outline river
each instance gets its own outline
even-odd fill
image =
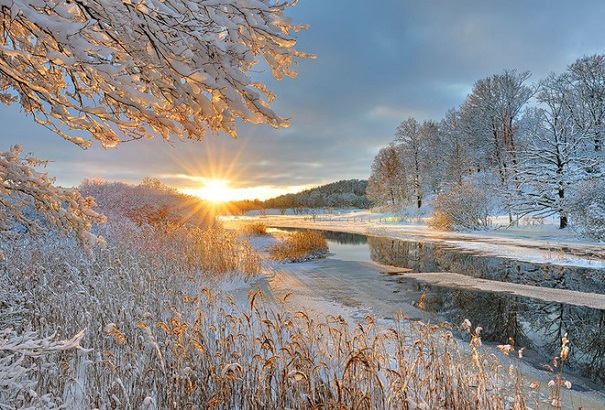
[[[517,347],[526,347],[530,359],[537,365],[548,362],[559,352],[561,337],[567,333],[571,343],[571,351],[566,365],[569,371],[586,380],[594,389],[605,391],[605,310],[583,306],[585,299],[592,295],[598,299],[597,307],[601,305],[605,294],[605,270],[583,267],[560,266],[553,263],[538,264],[487,255],[441,244],[337,232],[325,231],[330,250],[331,266],[342,265],[342,275],[349,275],[351,262],[374,263],[389,267],[372,280],[388,283],[389,300],[400,298],[402,303],[409,303],[437,315],[441,319],[456,324],[468,318],[483,328],[482,337],[485,342],[508,343],[512,340]],[[535,297],[519,296],[506,289],[506,284],[517,285],[522,289],[529,289]],[[465,283],[443,280],[445,273],[461,276],[469,280]],[[504,291],[495,286],[486,286],[487,290],[478,290],[472,285],[479,282],[491,284],[503,284]],[[555,294],[550,300],[541,300],[542,294]],[[557,296],[571,294],[571,299]],[[421,297],[422,305],[418,306]]]

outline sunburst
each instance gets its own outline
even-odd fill
[[[208,201],[216,203],[222,203],[231,201],[235,200],[237,195],[237,191],[231,188],[228,180],[210,179],[204,182],[204,186],[197,191],[197,196]]]

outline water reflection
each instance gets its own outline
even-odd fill
[[[585,307],[540,301],[535,299],[493,293],[447,288],[417,282],[418,290],[426,293],[425,308],[437,313],[441,319],[460,324],[464,319],[469,319],[476,325],[483,326],[482,337],[485,341],[503,344],[508,343],[510,338],[519,346],[530,348],[539,353],[544,363],[550,363],[549,359],[557,356],[560,350],[561,337],[566,333],[571,342],[571,349],[567,364],[569,368],[581,375],[601,384],[605,383],[605,311]]]
[[[365,235],[356,234],[352,233],[331,231],[324,231],[326,238],[329,242],[340,244],[351,245],[362,245],[368,243],[368,237]]]
[[[430,243],[408,241],[377,237],[368,237],[368,243],[372,260],[381,263],[410,269],[415,272],[453,272],[485,279],[536,286],[605,294],[605,269],[596,269],[531,263],[502,258],[487,256]]]
[[[425,306],[443,319],[457,324],[468,318],[474,323],[483,327],[482,337],[486,342],[507,343],[511,337],[517,345],[533,349],[543,357],[542,362],[550,363],[549,359],[558,355],[562,335],[566,333],[571,341],[571,349],[567,365],[578,373],[600,383],[605,383],[605,311],[596,309],[502,294],[447,288],[418,282],[402,277],[398,280],[403,283],[415,282],[418,290],[426,293]],[[530,263],[482,255],[436,244],[332,232],[325,232],[331,249],[339,259],[337,244],[357,245],[359,253],[362,248],[369,247],[369,259],[383,264],[410,269],[415,272],[453,272],[492,280],[605,294],[605,274],[604,270]]]

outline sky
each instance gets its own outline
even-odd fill
[[[378,150],[393,140],[396,127],[407,118],[441,120],[449,109],[460,106],[476,81],[509,69],[532,72],[531,82],[536,82],[552,72],[559,73],[581,56],[605,53],[605,2],[581,0],[570,1],[544,0],[374,0],[301,0],[286,13],[296,23],[310,24],[310,28],[296,34],[298,50],[315,54],[317,59],[299,61],[297,78],[276,81],[265,71],[254,72],[254,79],[264,81],[278,97],[271,105],[282,116],[290,118],[290,128],[275,130],[269,126],[245,124],[239,127],[237,141],[226,135],[208,135],[200,142],[155,139],[130,142],[106,150],[97,145],[84,150],[58,137],[23,114],[18,106],[0,106],[0,152],[18,143],[38,157],[49,160],[45,170],[63,186],[77,186],[85,177],[138,184],[144,177],[158,178],[167,185],[195,194],[210,180],[228,180],[232,199],[263,199],[344,179],[368,179],[372,162]]]

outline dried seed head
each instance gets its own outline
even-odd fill
[[[561,350],[560,357],[562,361],[565,361],[566,360],[569,353],[569,349],[568,345],[569,341],[567,338],[567,333],[565,333],[565,334],[562,338]]]
[[[298,381],[307,380],[308,379],[306,375],[302,372],[297,370],[292,370],[292,371],[288,373],[288,378],[295,379],[293,380]]]
[[[231,363],[226,365],[225,365],[221,371],[221,378],[234,379],[236,378],[237,374],[243,372],[243,368],[242,367],[239,363]]]
[[[464,331],[471,333],[470,332],[471,326],[471,322],[467,319],[466,319],[462,322],[461,327]]]
[[[505,344],[507,345],[497,345],[497,348],[503,353],[508,356],[511,351],[514,351],[514,347],[509,344]]]
[[[562,361],[564,361],[566,360],[569,353],[569,347],[567,346],[563,346],[561,350],[560,357]]]

